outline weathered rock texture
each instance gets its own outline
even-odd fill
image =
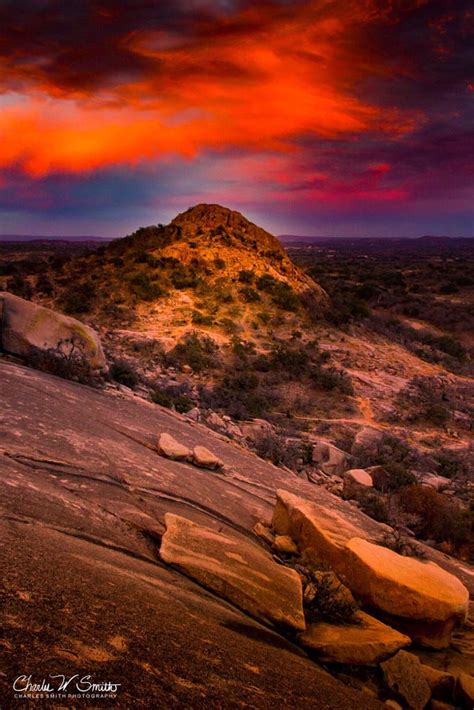
[[[177,441],[174,437],[167,433],[163,433],[159,436],[157,449],[159,454],[172,460],[183,461],[191,460],[191,450]]]
[[[329,662],[358,665],[375,665],[411,643],[410,638],[400,633],[365,613],[361,611],[358,615],[359,625],[337,625],[323,622],[309,625],[305,633],[299,637],[300,643],[314,651],[320,660]]]
[[[21,298],[7,292],[0,292],[0,348],[8,353],[20,356],[28,356],[32,349],[37,348],[42,350],[56,349],[61,341],[76,339],[80,344],[82,353],[89,363],[92,369],[100,370],[106,368],[106,363],[99,336],[92,328],[75,319]]]
[[[277,489],[289,489],[314,503],[317,509],[345,520],[374,541],[385,529],[330,493],[266,462],[233,443],[223,441],[209,429],[145,401],[104,393],[6,362],[0,356],[0,564],[2,583],[0,666],[0,694],[2,707],[15,707],[11,685],[20,670],[41,678],[53,673],[92,673],[96,679],[125,680],[113,708],[150,707],[232,708],[245,706],[268,710],[278,707],[318,710],[377,710],[378,701],[340,683],[306,657],[269,626],[265,626],[159,559],[158,543],[165,530],[164,515],[170,511],[225,535],[261,544],[252,530],[257,521],[270,522]],[[156,454],[157,432],[169,432],[188,449],[203,444],[227,464],[222,476]],[[425,554],[471,582],[466,566],[427,547]]]
[[[458,579],[434,563],[402,556],[388,549],[360,537],[362,531],[332,511],[322,511],[309,501],[303,500],[285,491],[278,491],[272,526],[278,534],[290,535],[302,551],[316,562],[329,565],[343,580],[360,601],[368,606],[390,615],[394,625],[402,629],[413,639],[425,645],[441,648],[449,645],[452,629],[466,618],[469,598],[468,590]]]
[[[196,446],[193,450],[192,456],[192,460],[194,464],[200,467],[209,469],[213,470],[223,468],[223,462],[212,452],[204,446]]]
[[[448,646],[452,629],[466,618],[469,598],[468,591],[459,580],[432,562],[402,556],[387,548],[379,546],[359,538],[355,538],[347,543],[348,556],[346,566],[346,576],[350,580],[351,588],[356,595],[367,604],[387,613],[410,621],[410,636],[421,643],[439,648]]]
[[[423,675],[419,659],[415,656],[404,651],[399,651],[397,654],[382,664],[385,679],[389,687],[398,695],[402,698],[406,705],[411,710],[423,710],[429,702],[431,696],[431,692],[428,684]]]
[[[165,514],[166,532],[161,540],[160,555],[164,561],[180,569],[203,585],[262,621],[299,631],[305,628],[302,600],[302,587],[299,575],[293,570],[276,564],[262,548],[249,542],[221,534],[173,514]]]

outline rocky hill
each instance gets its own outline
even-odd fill
[[[135,325],[150,324],[166,334],[174,333],[169,320],[181,321],[181,325],[210,326],[224,334],[234,327],[245,328],[259,322],[259,314],[264,313],[267,319],[283,313],[299,314],[300,321],[307,316],[308,307],[324,309],[328,299],[323,290],[290,260],[276,238],[250,222],[239,213],[219,206],[201,204],[177,216],[170,224],[141,228],[131,235],[116,241],[83,259],[76,259],[57,274],[52,274],[57,304],[72,313],[89,312],[99,316],[103,322],[124,323],[132,319]]]

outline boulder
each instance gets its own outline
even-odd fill
[[[234,438],[240,439],[244,436],[243,435],[241,428],[236,424],[232,422],[228,422],[227,424],[226,431],[228,435]]]
[[[298,555],[298,548],[290,536],[286,535],[276,535],[274,539],[274,547],[277,551],[285,554],[294,555]]]
[[[269,527],[265,526],[262,522],[257,522],[253,528],[254,533],[259,537],[265,541],[268,545],[273,546],[275,538]]]
[[[163,456],[170,459],[180,461],[189,460],[191,457],[191,452],[189,448],[179,443],[168,433],[163,433],[159,435],[158,444],[158,453]]]
[[[442,701],[436,699],[432,699],[430,705],[430,710],[455,710],[454,706],[452,704]]]
[[[314,651],[320,660],[325,662],[355,665],[376,665],[412,642],[409,638],[365,613],[360,611],[357,615],[358,625],[338,625],[324,622],[309,624],[305,633],[299,636],[299,640],[302,645]]]
[[[458,706],[467,710],[472,710],[474,707],[474,677],[463,672],[461,672],[457,678],[455,692],[455,699]]]
[[[306,629],[302,601],[302,587],[300,578],[296,571],[275,563],[271,556],[259,546],[241,538],[227,536],[168,512],[165,516],[166,531],[161,541],[160,554],[163,561],[178,568],[201,584],[257,619],[276,626],[298,631]]]
[[[253,420],[240,422],[240,427],[243,437],[252,441],[259,439],[263,435],[274,433],[274,428],[271,423],[263,419],[257,418]]]
[[[370,473],[363,469],[351,469],[345,472],[344,477],[344,481],[343,492],[344,496],[348,498],[357,497],[358,494],[372,487],[373,485],[373,481]]]
[[[198,407],[194,407],[187,412],[186,413],[186,417],[192,420],[198,422],[202,416]]]
[[[343,558],[346,542],[352,538],[360,535],[361,529],[354,526],[338,511],[323,507],[294,495],[284,490],[278,490],[276,503],[272,519],[272,527],[278,535],[290,535],[308,561],[329,566],[337,573],[343,564]]]
[[[213,453],[206,448],[198,445],[193,448],[192,456],[192,460],[195,465],[199,467],[214,470],[218,469],[223,467],[223,462]]]
[[[390,699],[385,701],[384,705],[385,707],[390,709],[391,710],[403,710],[402,706],[397,702],[392,699]]]
[[[458,579],[434,563],[400,555],[389,549],[359,538],[354,538],[346,544],[347,553],[343,563],[343,574],[352,592],[365,604],[393,616],[392,622],[407,633],[414,641],[436,648],[442,648],[449,645],[452,630],[455,626],[464,621],[467,615],[469,596],[468,591]],[[395,617],[401,620],[401,625],[395,622]]]
[[[206,418],[207,423],[212,426],[221,429],[225,428],[226,424],[222,417],[215,412],[210,412]]]
[[[93,370],[106,370],[106,362],[98,333],[90,327],[75,319],[21,298],[7,292],[0,292],[0,348],[8,353],[24,357],[28,356],[33,349],[48,350],[57,348],[61,342],[63,351],[68,351],[68,345],[72,340],[77,343],[82,354]]]
[[[421,481],[423,485],[433,488],[438,491],[452,486],[452,481],[444,476],[432,474],[429,473],[424,475]]]
[[[383,671],[385,680],[389,688],[401,698],[410,710],[423,710],[430,700],[431,694],[429,686],[425,679],[421,670],[421,663],[418,657],[404,651],[399,651],[396,655],[381,664]]]
[[[421,668],[423,674],[430,688],[433,697],[439,699],[448,700],[452,699],[455,685],[455,677],[450,673],[438,670],[428,665],[422,663]]]
[[[312,460],[315,465],[328,475],[342,475],[347,468],[347,463],[348,455],[343,451],[339,449],[331,443],[323,441],[320,441],[314,444],[312,454]]]
[[[363,469],[351,469],[345,472],[344,477],[345,480],[350,480],[357,485],[365,488],[372,487],[373,483],[371,475],[367,471]]]
[[[452,629],[466,618],[469,592],[458,579],[435,564],[400,555],[386,548],[370,542],[360,537],[362,530],[355,526],[336,510],[331,510],[279,489],[272,522],[275,532],[280,535],[290,535],[306,559],[317,564],[329,566],[345,583],[361,602],[390,616],[390,624],[420,643],[437,649],[449,645]]]
[[[378,443],[381,441],[384,435],[384,432],[369,426],[363,426],[357,433],[354,439],[353,448],[353,453],[359,449],[361,449],[372,451],[377,448]]]

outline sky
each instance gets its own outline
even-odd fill
[[[333,236],[416,236],[426,234],[474,236],[473,204],[474,144],[473,12],[467,0],[172,0],[0,0],[0,233],[122,236],[148,224],[166,223],[178,213],[199,202],[218,203],[238,210],[273,233]]]

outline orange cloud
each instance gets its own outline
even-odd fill
[[[93,88],[57,86],[40,61],[17,68],[15,78],[22,88],[22,100],[6,107],[0,116],[0,166],[21,165],[30,175],[41,176],[54,171],[80,172],[118,163],[132,163],[173,153],[191,157],[199,150],[239,147],[251,150],[295,151],[295,138],[307,135],[330,137],[382,130],[395,135],[411,130],[420,118],[409,111],[382,110],[361,99],[355,86],[369,76],[391,73],[389,68],[371,64],[356,36],[373,3],[362,3],[358,9],[339,7],[335,16],[321,10],[321,3],[311,2],[287,10],[268,4],[198,25],[190,38],[163,31],[139,30],[120,38],[120,48],[146,69],[131,78],[119,74],[102,86]]]

